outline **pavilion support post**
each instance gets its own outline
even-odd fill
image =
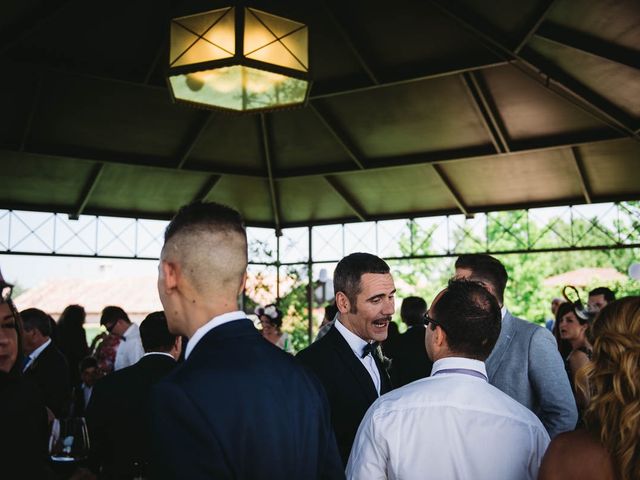
[[[313,269],[312,246],[312,227],[308,227],[308,264],[307,262],[308,278],[307,298],[308,306],[308,341],[310,345],[313,338],[313,295],[314,291],[313,284]]]

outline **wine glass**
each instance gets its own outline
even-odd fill
[[[74,417],[65,419],[54,419],[49,442],[49,450],[50,458],[53,462],[66,463],[77,462],[85,460],[88,456],[89,450],[89,439],[85,419],[81,417]]]

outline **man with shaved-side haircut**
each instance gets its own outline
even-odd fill
[[[159,266],[158,289],[171,332],[189,337],[184,363],[155,386],[151,405],[153,437],[151,466],[152,478],[226,479],[317,478],[343,478],[344,474],[331,427],[328,404],[323,389],[318,380],[291,356],[263,338],[243,312],[238,310],[237,300],[244,287],[247,263],[247,240],[242,218],[236,210],[214,203],[195,203],[181,208],[167,228]]]

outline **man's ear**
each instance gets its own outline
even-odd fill
[[[161,286],[167,294],[171,293],[177,288],[179,272],[175,264],[164,260],[162,260],[160,264],[161,274],[160,278]]]
[[[344,292],[336,292],[335,297],[336,305],[340,313],[345,313],[349,312],[351,307],[350,302],[348,298]]]
[[[436,328],[434,332],[433,330],[435,344],[440,348],[444,347],[446,344],[447,336],[446,338],[446,333],[440,326],[436,326]]]
[[[245,289],[247,278],[248,276],[247,271],[245,271],[242,278],[239,289],[237,293],[237,296],[241,296],[243,293]]]

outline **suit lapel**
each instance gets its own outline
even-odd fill
[[[378,395],[371,376],[362,363],[357,357],[347,342],[333,325],[327,336],[331,335],[330,339],[336,352],[342,360],[342,362],[356,380],[361,390],[370,402],[374,402]]]
[[[515,333],[514,328],[513,316],[507,311],[503,319],[502,318],[501,331],[498,340],[494,348],[486,362],[488,373],[491,381],[492,375],[498,370],[513,339]]]

